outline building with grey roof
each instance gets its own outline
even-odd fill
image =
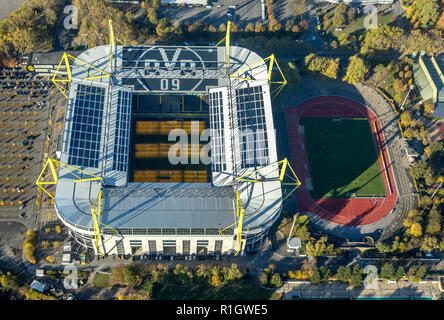
[[[417,63],[416,62],[413,69],[415,82],[423,100],[432,102],[434,105],[434,116],[438,118],[444,117],[444,74],[443,76],[444,68],[444,54],[436,56],[419,56]]]
[[[230,47],[230,68],[227,63],[226,49],[222,47],[196,46],[115,46],[110,60],[110,46],[98,46],[82,53],[77,57],[88,65],[75,61],[72,66],[72,77],[66,110],[60,161],[70,166],[60,166],[54,200],[58,217],[70,229],[74,239],[83,245],[103,254],[161,254],[168,255],[185,254],[233,254],[251,249],[263,240],[272,224],[278,219],[282,206],[282,193],[278,167],[273,165],[277,160],[276,140],[272,114],[267,66],[257,54],[247,49],[235,46]],[[199,95],[208,97],[211,158],[211,180],[205,183],[177,182],[133,182],[129,176],[129,167],[132,115],[132,96],[136,94],[162,95],[162,94]],[[98,208],[101,233],[98,242],[91,208]],[[244,210],[243,223],[238,213],[240,201]],[[78,181],[90,178],[92,174],[101,179]],[[81,169],[74,175],[73,168]],[[248,179],[236,179],[247,175]],[[237,77],[228,77],[236,72]]]

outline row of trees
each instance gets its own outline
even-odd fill
[[[22,54],[26,54],[38,49],[51,48],[57,19],[56,13],[60,8],[62,0],[31,0],[25,2],[15,11],[0,21],[0,52],[7,55]]]
[[[120,265],[112,269],[112,275],[109,284],[113,284],[128,286],[134,288],[143,288],[152,290],[152,286],[157,284],[168,285],[190,285],[206,283],[215,287],[221,287],[235,282],[245,276],[235,263],[228,267],[203,265],[199,265],[194,268],[190,268],[182,264],[178,264],[171,270],[165,265],[159,264],[146,269],[140,265]],[[108,281],[101,278],[97,280],[97,286],[101,287],[108,285]]]
[[[439,14],[439,5],[438,0],[416,0],[407,10],[406,14],[406,18],[409,19],[414,29],[420,28],[426,30],[431,28],[435,26],[438,20]]]
[[[31,230],[27,230],[25,240],[23,244],[24,255],[27,260],[31,263],[34,264],[37,262],[35,257],[34,254],[36,242],[36,235],[35,231]]]
[[[431,30],[427,32],[424,32],[420,30],[412,30],[411,32],[405,33],[403,29],[386,25],[378,25],[378,28],[370,29],[366,31],[362,41],[361,54],[370,57],[380,51],[391,51],[403,54],[409,54],[415,51],[424,51],[429,54],[441,52],[444,50],[444,45],[442,41],[442,32],[438,30]]]
[[[326,281],[333,280],[340,281],[354,287],[363,285],[364,280],[367,276],[364,268],[356,264],[351,266],[340,266],[334,274],[332,270],[325,266],[317,267],[312,263],[305,261],[300,269],[292,271],[290,270],[286,275],[287,279],[308,280],[315,284],[319,284]],[[404,266],[400,265],[396,266],[392,263],[388,262],[381,265],[378,269],[378,274],[371,275],[371,278],[381,278],[391,280],[399,280],[403,278],[407,278],[416,282],[421,281],[427,274],[427,266],[411,266],[406,273]],[[269,265],[258,278],[262,285],[273,287],[279,287],[283,284],[281,278],[274,265]]]

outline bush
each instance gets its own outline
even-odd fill
[[[41,293],[38,292],[33,289],[29,289],[25,294],[26,300],[57,300],[55,297]]]

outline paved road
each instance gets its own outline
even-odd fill
[[[377,298],[413,300],[419,298],[431,298],[435,299],[441,295],[438,284],[434,283],[415,283],[407,281],[399,281],[394,284],[390,284],[381,279],[374,288],[365,288],[362,286],[352,287],[338,281],[331,281],[317,285],[313,285],[309,283],[299,282],[288,282],[282,287],[277,290],[278,293],[283,293],[283,300],[289,300],[293,299],[293,293],[302,298],[340,298],[344,299],[363,298]]]
[[[9,0],[0,0],[0,19],[1,19],[7,16],[13,11],[19,8],[25,1],[26,0],[17,0],[13,1]]]

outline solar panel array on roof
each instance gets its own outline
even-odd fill
[[[227,167],[226,168],[224,133],[224,125],[223,106],[222,91],[216,92],[210,92],[209,95],[210,117],[211,137],[211,145],[212,163],[213,171],[226,171]]]
[[[124,171],[125,173],[128,169],[129,136],[130,134],[130,122],[131,106],[132,96],[131,92],[127,91],[119,90],[118,92],[117,111],[116,119],[115,138],[114,146],[113,163],[113,170]]]
[[[238,120],[238,126],[240,134],[241,162],[241,168],[247,168],[268,165],[269,161],[268,139],[267,136],[264,105],[264,99],[262,90],[262,86],[257,86],[253,87],[249,87],[236,90],[236,96]]]
[[[98,168],[100,144],[102,132],[102,124],[104,108],[105,93],[105,89],[100,87],[78,84],[75,98],[73,102],[73,110],[71,134],[68,153],[68,164],[72,165],[85,167]]]

